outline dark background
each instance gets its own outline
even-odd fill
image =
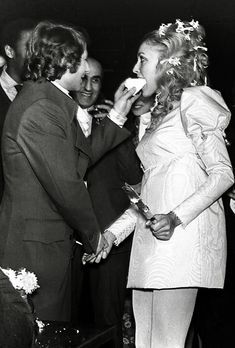
[[[177,18],[198,20],[205,27],[207,34],[207,45],[209,49],[210,65],[210,78],[215,88],[221,91],[226,101],[230,104],[233,86],[235,45],[234,41],[235,27],[235,0],[151,0],[51,0],[0,0],[0,28],[7,21],[20,17],[32,17],[37,20],[50,19],[69,22],[75,25],[84,27],[90,35],[91,40],[90,53],[100,60],[105,70],[105,89],[107,96],[111,98],[114,90],[119,82],[131,74],[131,69],[134,64],[139,41],[145,33],[156,28],[162,23],[173,21]]]
[[[210,60],[209,76],[213,87],[221,91],[226,101],[235,115],[232,94],[235,72],[235,0],[98,0],[0,0],[0,29],[6,22],[21,17],[31,17],[37,20],[50,19],[69,22],[76,26],[85,27],[91,39],[89,50],[90,54],[100,60],[105,70],[105,79],[104,84],[106,97],[112,98],[114,91],[119,83],[131,74],[131,70],[135,62],[138,43],[145,33],[159,27],[160,24],[173,21],[177,18],[198,20],[206,28],[208,52]],[[200,314],[200,322],[205,330],[209,340],[214,336],[214,343],[209,347],[229,347],[234,338],[235,319],[234,315],[235,307],[235,284],[234,275],[235,253],[235,236],[234,232],[235,216],[230,210],[228,197],[225,195],[225,207],[227,219],[228,251],[227,273],[225,289],[222,293],[216,290],[203,297],[202,292],[202,305],[197,308],[205,308],[205,313]],[[233,116],[227,133],[232,145],[228,148],[233,165],[235,164],[235,130]],[[224,342],[220,346],[220,339]],[[230,342],[227,346],[225,342]]]

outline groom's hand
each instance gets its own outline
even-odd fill
[[[83,256],[82,261],[83,264],[90,263],[98,263],[102,260],[100,259],[106,259],[112,248],[113,244],[116,239],[116,238],[113,233],[107,230],[101,237],[99,241],[96,254],[86,254],[86,252]]]

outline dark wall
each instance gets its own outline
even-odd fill
[[[207,34],[207,41],[211,63],[210,70],[210,77],[216,89],[221,90],[226,100],[230,102],[234,76],[234,58],[235,44],[233,40],[235,33],[235,1],[227,0],[170,0],[166,1],[148,0],[25,0],[0,0],[0,27],[10,20],[21,16],[34,18],[39,20],[46,19],[71,22],[72,24],[84,27],[89,33],[91,40],[90,52],[102,61],[106,74],[106,92],[111,97],[117,84],[131,73],[131,69],[134,63],[139,40],[147,32],[157,27],[162,23],[172,21],[177,18],[193,18],[199,21],[205,27]]]

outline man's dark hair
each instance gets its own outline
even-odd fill
[[[7,45],[11,46],[15,51],[16,47],[16,46],[21,37],[23,31],[32,30],[36,26],[36,22],[32,19],[28,18],[20,18],[13,21],[6,23],[2,28],[0,35],[0,51],[1,55],[7,58],[6,56],[4,47]]]
[[[72,27],[67,25],[53,23],[48,21],[44,21],[39,23],[34,30],[28,44],[26,58],[26,78],[31,79],[35,81],[45,79],[52,81],[56,79],[60,79],[67,69],[72,73],[76,72],[79,66],[83,52],[86,48],[86,41],[82,32],[76,30]]]

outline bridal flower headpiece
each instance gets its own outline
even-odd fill
[[[199,22],[194,20],[191,20],[187,25],[182,21],[180,19],[176,19],[175,24],[177,26],[175,30],[178,34],[179,33],[183,34],[185,39],[189,41],[191,40],[190,32],[194,32],[193,31],[198,29],[199,27]],[[161,25],[158,30],[159,35],[160,37],[165,36],[167,31],[169,27],[173,25],[173,23],[169,23],[167,24],[161,24]]]
[[[160,63],[161,64],[167,63],[173,66],[174,67],[179,66],[181,65],[180,58],[178,57],[169,57],[171,58],[161,60]],[[171,68],[166,72],[169,75],[174,75],[174,70],[175,69]]]
[[[167,30],[172,24],[173,23],[170,23],[166,24],[161,24],[161,25],[158,30],[160,36],[165,36],[165,34]]]
[[[168,63],[174,66],[178,66],[181,65],[180,58],[178,57],[169,57],[171,58],[161,60],[160,63],[161,64]]]
[[[161,24],[158,30],[159,36],[168,39],[167,36],[168,32],[170,34],[175,31],[177,33],[181,34],[182,36],[189,45],[189,50],[194,52],[193,65],[193,69],[196,73],[198,66],[198,58],[199,60],[201,55],[202,51],[207,51],[207,46],[206,48],[203,42],[203,38],[200,34],[199,27],[200,29],[199,22],[194,20],[194,19],[189,22],[184,22],[179,19],[176,19],[175,23]],[[169,75],[174,75],[174,68],[181,65],[180,57],[172,56],[168,58],[160,61],[161,64],[167,63],[173,66],[169,68],[166,73]]]

